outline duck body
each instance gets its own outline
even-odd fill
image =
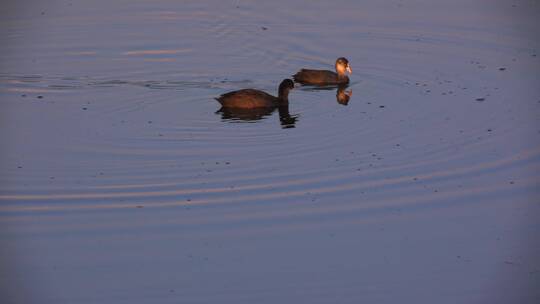
[[[274,108],[280,106],[288,104],[288,97],[289,91],[294,87],[294,83],[291,79],[286,79],[281,82],[278,91],[278,98],[262,91],[253,89],[244,89],[223,94],[215,99],[221,104],[223,108],[242,109]]]
[[[331,71],[325,70],[300,69],[300,71],[293,75],[293,79],[297,82],[303,84],[326,85],[331,85],[348,84],[349,80],[348,76],[344,75],[340,77],[337,73]]]
[[[325,70],[301,69],[300,71],[293,75],[293,79],[297,82],[302,84],[323,86],[324,85],[343,85],[349,83],[349,78],[345,73],[352,73],[348,60],[343,57],[341,57],[336,60],[335,64],[335,68],[336,72]]]
[[[215,99],[224,107],[229,108],[241,108],[245,109],[262,108],[269,108],[278,106],[282,101],[277,97],[275,97],[265,92],[253,89],[244,89],[235,91],[224,94]]]

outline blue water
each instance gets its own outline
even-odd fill
[[[0,16],[0,139],[0,264],[0,286],[5,303],[536,303],[539,299],[540,245],[536,237],[539,225],[540,119],[540,26],[540,4],[532,1],[338,1],[328,2],[280,1],[97,1],[27,1],[6,5]],[[321,89],[298,86],[291,92],[289,110],[224,116],[214,98],[229,91],[252,87],[276,95],[278,84],[301,68],[332,69],[336,57],[347,56],[353,70],[347,103],[339,101],[337,88]]]

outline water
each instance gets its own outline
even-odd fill
[[[1,12],[0,133],[2,140],[0,164],[1,288],[7,303],[390,303],[399,301],[415,303],[535,303],[539,300],[540,246],[537,239],[540,153],[540,78],[539,3],[534,1],[391,1],[273,2],[230,1],[27,1],[9,5]],[[338,56],[347,56],[353,69],[347,101],[335,87],[324,90],[299,86],[291,92],[289,109],[242,113],[223,113],[214,98],[225,92],[250,87],[276,94],[278,84],[301,68],[331,69]]]

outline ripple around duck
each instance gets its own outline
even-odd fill
[[[1,211],[23,215],[29,212],[57,212],[128,208],[141,204],[145,207],[160,208],[225,204],[232,207],[236,204],[250,204],[254,202],[278,204],[283,198],[286,202],[294,200],[296,209],[317,199],[328,202],[328,198],[349,201],[349,203],[333,204],[311,211],[306,210],[297,212],[349,212],[355,209],[378,208],[389,206],[407,208],[408,202],[415,204],[431,202],[457,197],[466,197],[474,193],[488,195],[492,193],[510,190],[511,185],[504,181],[485,187],[461,185],[450,187],[444,185],[465,179],[469,183],[473,183],[495,173],[522,166],[526,164],[538,167],[540,156],[539,150],[530,154],[517,156],[507,159],[474,166],[421,174],[398,176],[408,171],[398,167],[361,173],[325,172],[318,175],[308,172],[300,176],[284,176],[280,174],[268,174],[248,175],[243,172],[232,175],[239,177],[225,182],[228,186],[218,186],[224,183],[223,176],[205,178],[203,182],[180,183],[103,186],[76,190],[70,193],[34,194],[2,194],[0,198],[3,202]],[[351,194],[362,194],[383,191],[384,195],[369,199],[372,203],[356,204],[357,199],[351,199]],[[445,189],[439,194],[428,191],[422,195],[418,193],[418,185],[436,185]],[[520,182],[520,187],[535,188],[538,182],[532,179]],[[422,170],[422,166],[414,164],[408,167]],[[390,205],[384,204],[386,200]]]
[[[59,295],[67,302],[154,302],[175,297],[200,302],[258,303],[261,299],[277,303],[349,302],[368,297],[367,302],[394,302],[393,298],[449,299],[459,297],[475,303],[501,297],[491,291],[505,285],[503,298],[524,298],[534,269],[534,240],[540,168],[538,71],[540,67],[537,17],[537,2],[495,3],[401,1],[211,1],[100,1],[30,5],[18,14],[4,13],[0,82],[0,138],[0,217],[3,259],[10,265],[13,300],[25,295],[56,303]],[[347,56],[353,68],[348,104],[338,102],[335,88],[296,87],[290,94],[289,114],[295,118],[294,128],[284,128],[278,112],[248,121],[221,116],[215,97],[229,91],[252,87],[275,95],[279,82],[302,68],[332,69],[336,57]]]
[[[200,71],[197,66],[180,64],[181,71],[157,75],[155,70],[112,77],[83,77],[35,75],[0,75],[0,87],[30,92],[45,90],[87,94],[102,98],[82,121],[83,126],[70,142],[77,143],[57,154],[90,161],[59,165],[25,174],[32,187],[4,186],[0,195],[2,212],[24,212],[122,208],[142,204],[146,207],[164,208],[188,205],[200,205],[295,202],[304,208],[294,212],[308,212],[307,204],[313,199],[327,202],[337,197],[341,203],[326,206],[317,212],[348,210],[390,201],[397,207],[402,196],[406,202],[438,200],[432,189],[447,188],[449,198],[475,192],[498,193],[509,189],[503,173],[538,167],[539,153],[532,144],[524,146],[517,138],[510,141],[521,148],[517,152],[499,148],[502,138],[515,137],[521,131],[512,129],[513,122],[501,106],[503,99],[493,95],[490,102],[498,106],[492,116],[483,115],[489,107],[475,102],[475,97],[494,92],[495,85],[505,88],[495,69],[488,71],[478,65],[495,67],[498,58],[519,57],[524,48],[510,47],[524,42],[527,38],[485,32],[482,28],[461,28],[458,34],[453,34],[454,27],[443,31],[420,30],[417,26],[383,28],[368,26],[344,28],[329,21],[319,33],[320,24],[301,19],[291,22],[292,12],[277,17],[254,11],[253,7],[241,5],[238,9],[230,7],[214,15],[202,14],[187,15],[179,12],[151,13],[148,18],[177,22],[195,22],[202,27],[189,33],[190,37],[199,34],[209,35],[216,44],[213,49],[207,47],[138,49],[136,45],[123,46],[116,54],[136,61],[140,57],[166,55],[189,58],[202,49],[202,54],[209,55],[208,70]],[[347,54],[355,71],[349,88],[354,92],[347,107],[336,104],[334,89],[326,91],[303,87],[291,93],[290,113],[298,116],[295,129],[280,129],[278,113],[274,113],[254,123],[230,122],[213,113],[220,107],[212,98],[226,91],[254,87],[274,93],[278,82],[303,67],[331,69],[338,51],[329,47],[327,37],[348,43],[339,50],[339,56]],[[491,174],[499,176],[494,185],[478,187],[478,180]],[[532,187],[533,181],[526,180],[523,187]],[[473,185],[459,187],[464,179]],[[366,193],[371,195],[367,201],[360,199]],[[201,73],[191,77],[189,70]],[[481,64],[469,64],[478,60],[486,61]]]

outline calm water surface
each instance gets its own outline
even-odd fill
[[[540,128],[540,3],[536,1],[275,1],[98,1],[21,1],[4,5],[0,20],[0,135],[2,139],[0,165],[0,285],[5,303],[538,303],[540,296],[539,226]],[[276,94],[278,83],[303,67],[330,69],[338,56],[347,56],[353,69],[348,101],[336,87],[323,90],[300,86],[291,92],[289,108],[272,111],[241,113],[220,112],[215,97],[227,91],[250,87]]]

